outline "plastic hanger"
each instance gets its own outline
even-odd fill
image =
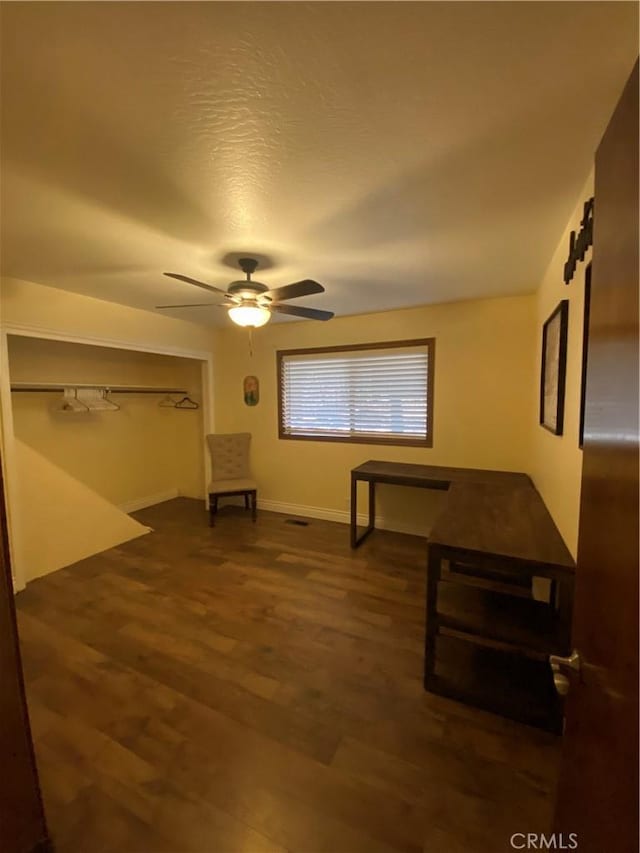
[[[121,406],[111,399],[109,395],[110,392],[109,389],[104,389],[103,394],[103,399],[111,406],[113,410],[120,410]]]
[[[86,412],[90,411],[89,407],[78,398],[77,392],[77,388],[69,388],[64,389],[62,402],[56,407],[56,411],[65,412]]]
[[[103,411],[115,411],[120,410],[120,405],[111,400],[108,395],[108,389],[104,388],[96,389],[100,395],[96,397],[92,390],[91,396],[86,397],[87,405],[90,410]]]

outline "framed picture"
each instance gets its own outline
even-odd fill
[[[590,303],[591,293],[591,263],[586,267],[585,274],[584,307],[583,318],[583,343],[582,356],[581,379],[580,413],[579,428],[579,447],[583,449],[584,439],[584,426],[587,372],[587,362],[589,330]]]
[[[245,377],[243,381],[243,393],[244,401],[247,406],[256,406],[259,401],[259,379],[255,376],[251,375]]]
[[[563,428],[567,342],[569,300],[562,300],[544,324],[543,329],[540,398],[540,424],[555,435],[563,435]]]

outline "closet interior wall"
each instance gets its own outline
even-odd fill
[[[176,495],[203,498],[205,490],[203,426],[203,411],[159,406],[163,395],[130,393],[113,395],[121,410],[71,413],[54,411],[62,396],[60,392],[15,392],[11,396],[16,439],[110,502],[126,511]],[[11,335],[8,340],[10,377],[12,383],[42,383],[144,386],[184,388],[197,401],[202,401],[202,374],[200,361],[172,356]]]

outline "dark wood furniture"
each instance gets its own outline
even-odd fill
[[[595,184],[594,243],[589,321],[584,437],[573,641],[580,663],[580,671],[560,667],[569,682],[557,808],[553,831],[577,833],[580,853],[638,850],[638,756],[639,634],[638,615],[639,577],[638,543],[640,534],[639,477],[639,212],[639,67],[637,61],[595,156]]]
[[[376,484],[400,485],[439,490],[448,490],[452,483],[527,483],[531,485],[529,477],[525,474],[484,470],[400,463],[369,460],[351,471],[351,545],[354,549],[365,540],[375,527],[375,492]],[[369,483],[369,523],[364,532],[358,536],[357,529],[357,484],[360,480]]]
[[[447,503],[433,525],[428,542],[424,683],[426,689],[553,731],[561,730],[562,711],[548,663],[549,653],[566,654],[569,645],[575,564],[528,474],[369,461],[351,471],[351,545],[357,548],[375,527],[375,487],[379,483],[448,490]],[[362,535],[357,532],[357,482],[369,483],[369,523]],[[551,580],[550,604],[532,599],[530,584],[534,576]]]

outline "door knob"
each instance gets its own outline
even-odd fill
[[[569,679],[564,675],[558,671],[554,671],[553,677],[554,685],[557,693],[561,696],[565,696],[569,693],[570,684]]]
[[[549,655],[549,661],[552,671],[559,674],[567,670],[579,673],[581,669],[581,657],[578,651],[574,649],[569,657],[554,655]]]

